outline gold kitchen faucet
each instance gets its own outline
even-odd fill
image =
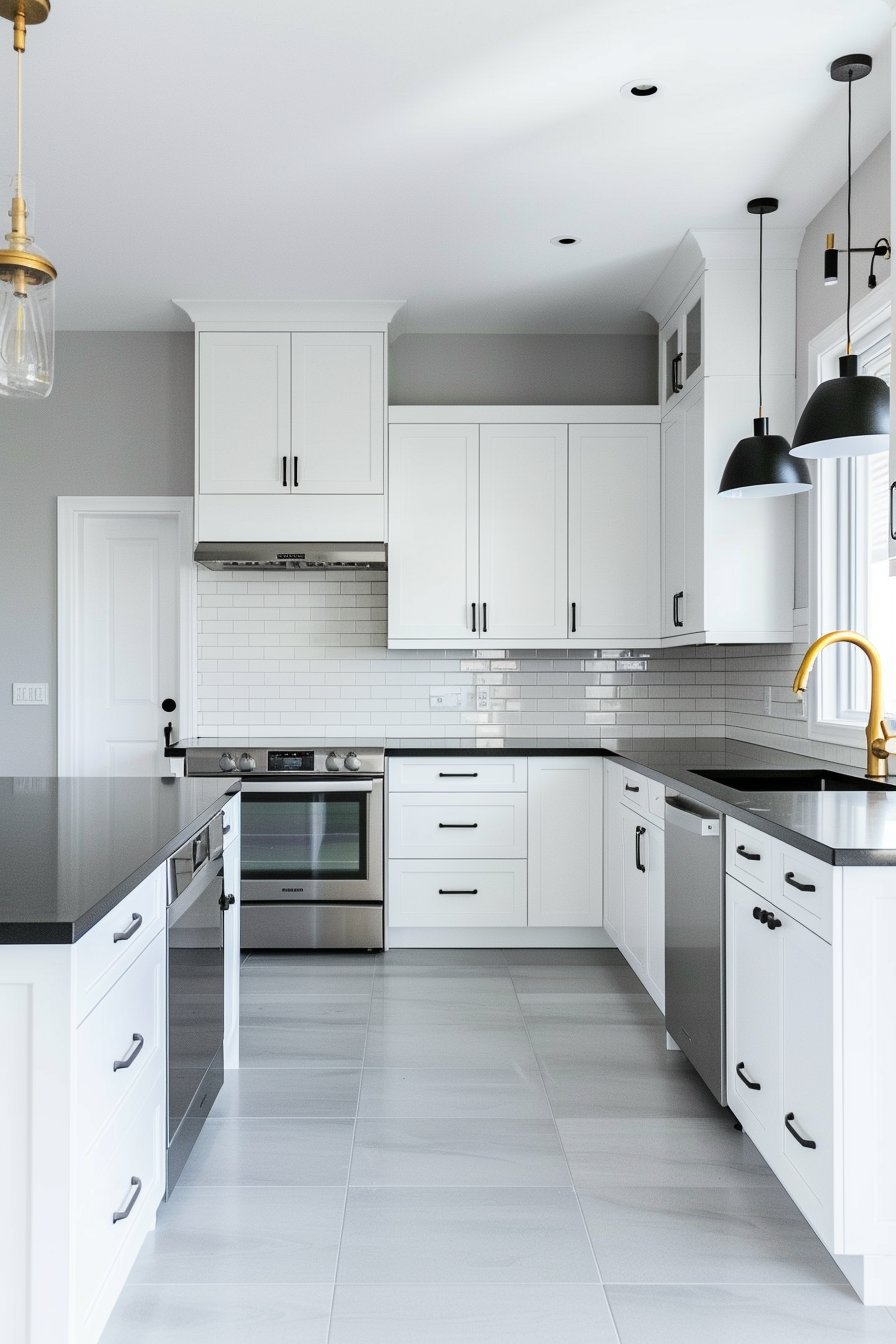
[[[828,646],[838,642],[852,643],[866,653],[871,666],[871,702],[868,723],[866,727],[867,755],[866,778],[883,778],[887,777],[887,757],[896,751],[896,723],[885,721],[883,703],[883,673],[880,655],[876,647],[862,635],[850,630],[837,630],[821,635],[808,649],[794,678],[793,692],[801,697],[807,688],[809,674],[819,653]]]

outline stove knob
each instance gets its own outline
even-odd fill
[[[228,752],[224,752],[221,756],[219,762],[219,767],[221,771],[228,772],[236,771],[236,764],[232,755]]]
[[[357,771],[361,769],[361,764],[357,755],[354,751],[350,751],[345,758],[345,768],[350,771]]]
[[[328,771],[337,771],[340,767],[340,759],[335,753],[331,751],[326,758],[325,766]]]
[[[253,756],[245,752],[240,757],[238,763],[238,767],[240,771],[249,772],[254,771],[256,767],[256,762]]]

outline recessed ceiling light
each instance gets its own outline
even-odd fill
[[[574,245],[580,242],[580,238],[572,235],[560,235],[554,237],[550,240],[552,244],[563,247]]]
[[[627,83],[620,91],[623,96],[627,95],[638,98],[643,98],[655,96],[661,92],[661,86],[653,81],[645,80],[638,80]]]

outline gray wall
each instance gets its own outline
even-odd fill
[[[193,337],[189,333],[61,333],[58,337],[55,386],[49,398],[40,404],[0,398],[0,435],[2,442],[3,527],[0,533],[0,735],[4,753],[3,773],[21,775],[54,774],[56,769],[56,499],[57,495],[191,495],[193,491]],[[11,682],[21,680],[50,682],[50,708],[12,708]]]
[[[423,405],[656,404],[658,397],[658,367],[657,336],[613,335],[580,336],[411,334],[400,336],[390,347],[390,403],[395,404]]]

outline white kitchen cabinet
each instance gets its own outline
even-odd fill
[[[518,858],[526,856],[526,832],[527,800],[525,794],[480,793],[469,795],[454,793],[437,794],[433,793],[409,794],[396,793],[390,797],[389,816],[389,858]]]
[[[662,633],[664,637],[695,633],[703,627],[702,540],[703,493],[702,451],[703,439],[703,388],[698,388],[663,421],[662,497],[663,501],[663,580]]]
[[[661,536],[662,532],[660,432],[657,425],[573,425],[569,426],[569,636],[613,643],[629,643],[656,638],[660,622]]]
[[[613,761],[606,761],[605,851],[604,870],[605,906],[605,928],[662,1011],[665,999],[665,845],[664,822],[651,809],[650,780]]]
[[[567,427],[563,425],[510,425],[483,425],[480,430],[480,602],[482,639],[524,646],[567,637]]]
[[[664,408],[669,408],[694,385],[703,374],[703,312],[704,286],[702,280],[697,282],[673,315],[666,321],[660,333],[661,371],[661,395]]]
[[[240,922],[241,918],[240,881],[240,839],[241,805],[238,796],[228,804],[225,810],[225,825],[231,828],[224,834],[223,868],[225,896],[233,896],[234,900],[224,914],[225,995],[224,1012],[224,1068],[231,1069],[239,1067],[240,972],[241,960]]]
[[[532,757],[529,762],[528,809],[528,922],[530,926],[599,926],[603,923],[602,901],[603,761],[597,757]]]
[[[285,332],[213,332],[202,332],[198,338],[197,355],[198,493],[236,495],[289,493],[290,487],[290,437],[291,411],[290,334]]]
[[[380,332],[292,332],[291,337],[292,380],[291,489],[297,493],[322,494],[383,494],[384,484],[385,381],[384,335]]]
[[[388,629],[390,642],[424,640],[475,642],[478,630],[477,607],[479,596],[479,425],[394,425],[390,431]]]
[[[783,939],[780,929],[771,929],[753,915],[754,909],[775,911],[758,895],[729,874],[726,889],[726,942],[729,1064],[728,1086],[740,1105],[748,1108],[758,1128],[748,1131],[764,1154],[781,1145],[781,1063]]]
[[[390,861],[390,890],[389,921],[392,928],[432,928],[525,927],[527,923],[527,865],[525,859],[399,859]]]

